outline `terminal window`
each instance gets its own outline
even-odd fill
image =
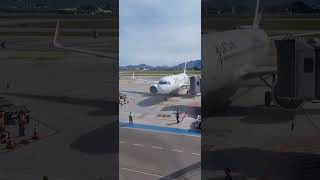
[[[312,73],[313,71],[313,59],[311,58],[305,58],[304,61],[304,72],[307,73]]]

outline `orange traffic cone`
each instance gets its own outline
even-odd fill
[[[38,132],[37,128],[35,126],[33,133],[32,139],[35,140],[39,139]]]
[[[15,149],[16,147],[16,145],[14,141],[10,136],[8,142],[8,143],[6,147],[8,149]]]

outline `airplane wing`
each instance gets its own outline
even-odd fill
[[[134,78],[133,80],[139,80],[149,84],[158,84],[158,81],[147,80],[138,78]]]
[[[312,32],[308,33],[294,34],[288,34],[284,35],[276,36],[269,37],[270,40],[278,40],[290,38],[295,38],[302,37],[311,36],[320,35],[320,32]]]
[[[134,80],[139,80],[149,84],[158,84],[158,81],[146,80],[141,78],[137,78],[136,79],[135,74],[133,71],[131,79]]]
[[[271,73],[276,73],[277,69],[276,67],[270,66],[264,66],[266,67],[261,67],[251,68],[248,70],[244,70],[246,71],[242,72],[242,78],[245,79],[250,79],[260,77],[266,75],[273,74]]]
[[[184,85],[180,87],[182,88],[186,88],[190,87],[190,84],[184,84]]]
[[[66,47],[64,46],[59,42],[58,41],[60,29],[60,22],[58,19],[57,23],[54,37],[53,41],[53,45],[54,47],[70,51],[72,51],[80,53],[89,54],[94,55],[100,57],[104,57],[117,60],[119,59],[110,53],[99,52],[87,50],[81,49],[70,47]],[[116,62],[118,61],[113,61]]]

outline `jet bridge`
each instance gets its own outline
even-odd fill
[[[194,76],[192,76],[188,79],[190,79],[190,91],[189,89],[190,94],[194,95],[198,93],[200,93],[201,81],[200,77]]]
[[[311,43],[306,41],[302,39],[285,39],[283,40],[276,40],[277,56],[277,79],[273,89],[274,96],[282,100],[286,99],[292,101],[306,101],[316,99],[320,99],[320,44],[315,42]]]

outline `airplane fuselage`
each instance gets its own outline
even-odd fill
[[[186,73],[182,73],[180,74],[168,76],[163,77],[160,79],[158,84],[155,84],[150,87],[150,92],[154,94],[171,94],[178,91],[183,86],[189,83],[189,78]]]
[[[275,58],[271,58],[275,51],[274,42],[269,40],[267,35],[262,29],[242,29],[211,33],[202,35],[202,50],[203,68],[202,70],[204,82],[202,88],[202,95],[206,98],[211,99],[210,103],[221,104],[225,103],[236,91],[243,75],[258,67],[267,66],[272,66],[276,63]]]

